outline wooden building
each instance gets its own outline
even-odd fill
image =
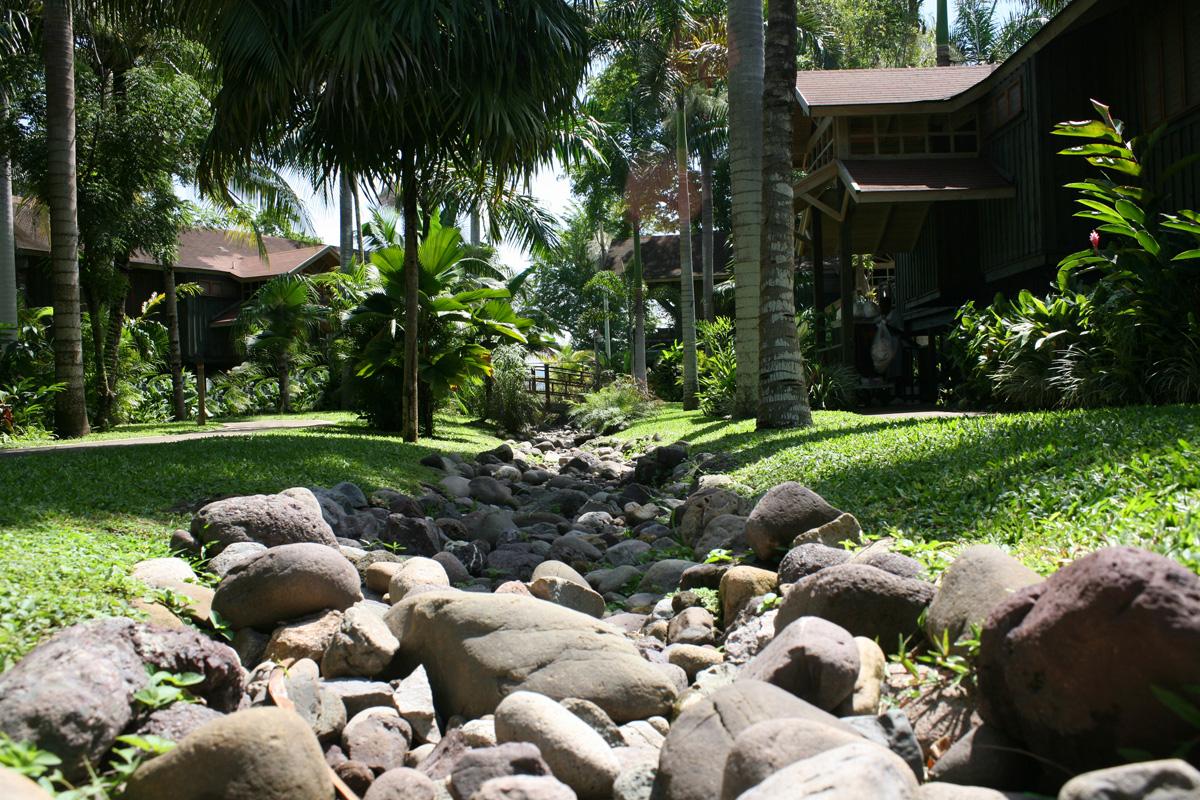
[[[185,363],[205,362],[210,368],[227,368],[241,362],[231,337],[232,327],[243,303],[268,279],[286,273],[318,273],[338,269],[340,261],[338,248],[324,245],[312,245],[277,237],[264,237],[265,256],[260,254],[256,243],[242,234],[206,229],[192,229],[180,233],[177,259],[173,269],[176,284],[193,283],[200,285],[201,293],[178,300],[181,346]],[[26,206],[18,206],[15,223],[18,292],[28,306],[52,305],[52,278],[50,273],[47,231]],[[164,291],[163,266],[146,254],[138,253],[131,259],[127,276],[130,288],[126,303],[126,314],[136,315],[151,296]]]
[[[1086,247],[1091,225],[1073,217],[1075,193],[1063,186],[1090,172],[1084,161],[1055,155],[1070,143],[1049,134],[1058,121],[1093,118],[1092,97],[1109,105],[1135,135],[1166,125],[1156,167],[1200,151],[1200,3],[1193,0],[1075,0],[1002,65],[802,72],[797,75],[794,162],[803,175],[794,188],[806,254],[819,261],[834,255],[844,265],[865,254],[894,260],[895,270],[887,287],[900,324],[923,369],[922,394],[932,400],[937,341],[965,300],[988,302],[999,292],[1048,290],[1061,257]],[[825,353],[873,376],[869,349],[875,321],[844,313]],[[841,268],[836,286],[814,275],[814,300],[818,307],[853,307],[861,277]],[[1174,208],[1200,208],[1200,164],[1173,177],[1169,189]]]

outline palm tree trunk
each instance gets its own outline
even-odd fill
[[[645,327],[645,308],[644,285],[641,250],[641,226],[639,217],[634,217],[632,225],[633,251],[631,273],[634,326],[632,349],[632,371],[634,379],[643,390],[647,387],[647,373]]]
[[[129,284],[127,279],[122,276],[123,288],[116,299],[109,303],[106,335],[104,344],[105,374],[106,381],[104,399],[105,406],[102,411],[107,425],[116,423],[116,406],[117,388],[120,378],[120,344],[125,318],[125,307],[129,292]]]
[[[729,142],[731,177],[732,232],[734,249],[736,388],[734,416],[744,418],[756,415],[758,402],[759,358],[759,290],[762,224],[762,101],[764,68],[762,0],[729,0],[728,20]]]
[[[681,273],[680,281],[681,295],[680,311],[683,342],[683,406],[685,410],[695,410],[699,405],[697,394],[697,357],[693,261],[692,256],[691,210],[688,171],[688,153],[685,100],[680,93],[676,99],[676,151],[678,178],[679,245]]]
[[[405,356],[403,373],[401,434],[404,440],[410,442],[418,442],[418,400],[419,284],[418,243],[418,205],[416,191],[415,159],[411,150],[406,150],[402,157],[402,195],[404,226],[405,322]]]
[[[84,289],[89,316],[88,320],[91,332],[91,354],[93,362],[96,409],[95,427],[102,429],[108,428],[110,424],[109,413],[111,405],[108,395],[108,383],[104,353],[105,336],[101,311],[101,303],[92,289]]]
[[[17,302],[14,215],[10,161],[7,153],[1,153],[0,158],[0,344],[17,339]],[[7,117],[8,105],[6,94],[0,90],[0,119]]]
[[[357,238],[357,257],[366,260],[364,244],[363,223],[362,224],[361,206],[359,196],[359,185],[357,181],[354,181],[353,190],[354,220],[355,230]]]
[[[702,267],[703,271],[702,294],[703,319],[711,321],[715,318],[714,301],[714,224],[712,179],[713,175],[713,157],[708,147],[702,147],[700,153],[702,212],[701,216],[702,236]]]
[[[66,388],[55,396],[55,430],[60,437],[71,438],[87,435],[90,431],[87,415],[80,322],[80,312],[75,144],[74,40],[70,0],[45,0],[43,8],[43,57],[46,70],[47,134],[47,182],[51,232],[51,254],[54,282],[54,343],[56,380]]]
[[[182,373],[182,355],[181,350],[178,309],[173,266],[168,264],[164,268],[164,289],[169,345],[169,364],[171,373],[173,416],[176,421],[182,421],[187,418]]]
[[[290,413],[291,409],[290,394],[290,365],[288,355],[281,355],[277,360],[276,364],[278,376],[279,394],[279,413],[283,414]]]
[[[764,260],[761,276],[760,355],[760,393],[757,424],[758,428],[786,428],[812,425],[796,328],[794,288],[795,264],[795,215],[791,181],[792,103],[796,46],[796,0],[770,0],[765,52],[766,63],[763,99]]]
[[[349,272],[354,261],[354,200],[351,187],[351,182],[346,172],[342,170],[339,181],[339,220],[340,234],[339,243],[341,272]]]

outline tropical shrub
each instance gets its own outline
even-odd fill
[[[711,321],[703,320],[697,321],[699,403],[702,413],[707,416],[720,417],[729,415],[732,411],[736,386],[736,371],[737,363],[734,345],[734,323],[729,317],[718,317]]]
[[[1163,183],[1195,160],[1191,159],[1168,168],[1153,183],[1143,164],[1151,157],[1162,130],[1126,142],[1123,123],[1113,117],[1108,107],[1094,102],[1098,120],[1058,124],[1055,135],[1089,139],[1088,143],[1064,149],[1062,155],[1084,158],[1100,171],[1097,177],[1068,185],[1080,193],[1077,217],[1098,223],[1090,238],[1090,247],[1067,256],[1059,265],[1057,288],[1044,299],[1023,291],[1014,301],[999,297],[985,310],[968,303],[958,314],[958,325],[950,338],[949,355],[963,375],[955,394],[965,403],[1026,408],[1059,408],[1200,401],[1200,320],[1200,213],[1184,210],[1172,214],[1162,211]]]
[[[629,377],[621,376],[602,388],[583,397],[578,403],[574,404],[568,413],[571,419],[582,428],[601,434],[609,434],[627,427],[635,421],[653,413],[657,403]]]
[[[510,432],[520,433],[535,425],[539,419],[540,404],[529,390],[529,370],[525,362],[526,351],[520,345],[500,345],[491,352],[492,379],[487,399],[488,405],[488,417]]]

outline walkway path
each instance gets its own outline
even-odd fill
[[[289,420],[283,419],[224,423],[193,432],[117,439],[108,439],[23,448],[0,449],[0,457],[49,452],[70,452],[96,448],[171,443],[187,440],[243,436],[271,430],[296,429],[335,425],[333,421],[317,419],[301,419]]]

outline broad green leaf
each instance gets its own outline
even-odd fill
[[[1107,140],[1119,144],[1122,140],[1116,131],[1098,120],[1085,121],[1068,122],[1056,124],[1053,131],[1055,135]]]
[[[1200,249],[1193,249],[1178,254],[1171,260],[1176,261],[1183,261],[1200,259]]]
[[[1139,226],[1145,226],[1146,216],[1144,210],[1135,204],[1125,199],[1118,199],[1115,204],[1116,211],[1124,218]]]
[[[1074,156],[1102,156],[1130,160],[1134,158],[1133,152],[1127,148],[1119,145],[1095,143],[1067,148],[1058,152],[1059,155]]]

